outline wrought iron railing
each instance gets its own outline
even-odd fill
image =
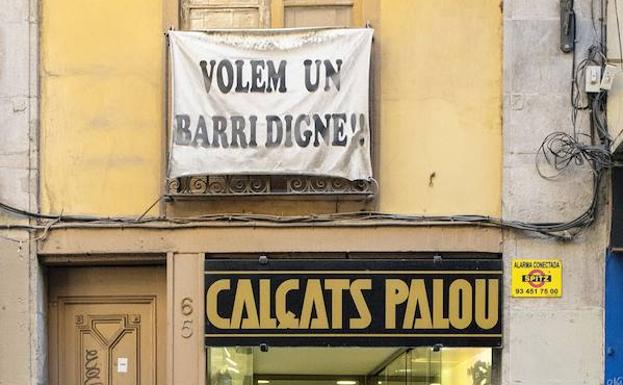
[[[355,199],[368,199],[374,197],[377,191],[376,181],[360,180],[352,181],[340,178],[312,176],[266,176],[262,175],[256,176],[246,175],[236,176],[232,175],[226,176],[212,176],[190,176],[171,179],[167,180],[167,198],[174,198],[244,197],[265,196],[300,196],[335,197]]]

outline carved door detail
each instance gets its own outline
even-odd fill
[[[79,340],[76,361],[80,362],[81,374],[81,383],[85,385],[103,385],[129,381],[116,380],[119,377],[127,377],[136,384],[141,384],[140,368],[141,354],[139,343],[141,317],[137,314],[129,315],[81,315],[76,315],[75,322]]]
[[[148,286],[134,290],[126,284],[113,288],[99,287],[103,292],[110,291],[112,295],[94,295],[98,284],[92,281],[83,283],[91,287],[73,286],[60,291],[72,292],[80,291],[88,295],[53,295],[57,288],[51,288],[50,307],[50,385],[149,385],[164,384],[164,329],[158,330],[157,326],[163,327],[165,322],[159,315],[161,308],[165,299],[160,297],[157,288],[153,288],[153,295],[139,292],[148,290]],[[120,295],[114,291],[126,291],[127,295]]]

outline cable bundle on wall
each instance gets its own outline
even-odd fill
[[[606,170],[611,167],[611,153],[610,149],[612,141],[608,131],[606,116],[607,91],[602,89],[594,93],[582,92],[585,81],[586,72],[589,66],[598,66],[603,69],[607,63],[603,40],[605,35],[603,23],[599,22],[602,27],[598,30],[595,24],[594,5],[594,0],[591,9],[595,41],[587,50],[586,57],[576,64],[576,48],[572,54],[571,89],[570,93],[572,133],[561,131],[554,132],[546,136],[539,149],[536,156],[536,165],[538,174],[545,179],[552,180],[559,178],[572,167],[581,168],[587,166],[592,174],[592,196],[591,201],[587,209],[577,217],[565,223],[535,223],[523,224],[519,222],[514,222],[518,225],[523,225],[529,230],[546,233],[555,233],[574,230],[578,232],[593,224],[596,217],[600,199],[600,187]],[[588,111],[590,119],[590,133],[579,132],[578,127],[578,116],[581,111]],[[599,20],[603,22],[603,1],[599,1],[601,14]],[[543,170],[543,164],[547,165],[553,173],[549,174]]]

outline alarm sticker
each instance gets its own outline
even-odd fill
[[[562,261],[558,259],[514,259],[512,262],[512,297],[545,298],[557,298],[562,296]]]

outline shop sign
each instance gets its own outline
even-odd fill
[[[169,31],[172,108],[168,175],[172,178],[188,175],[222,174],[309,175],[340,177],[352,180],[371,179],[369,111],[369,78],[370,54],[373,29],[296,29],[286,30],[210,31],[206,32]]]
[[[502,268],[500,260],[487,259],[473,260],[346,260],[272,260],[264,264],[251,260],[205,260],[205,287],[206,303],[205,346],[253,346],[263,344],[270,346],[431,346],[439,343],[445,346],[500,346],[502,334]]]
[[[512,262],[512,297],[533,297],[550,298],[562,296],[562,261],[558,259],[514,259]]]

